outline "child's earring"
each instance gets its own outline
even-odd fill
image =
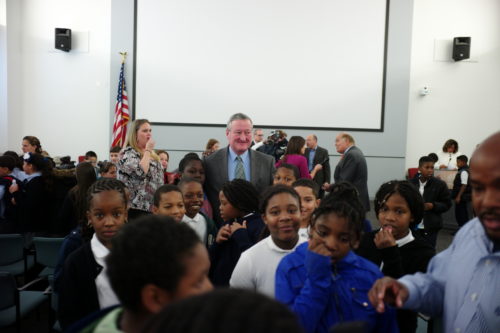
[[[92,227],[92,223],[89,219],[87,225],[87,226],[91,228]]]

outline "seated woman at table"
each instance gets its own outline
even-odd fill
[[[463,155],[458,151],[459,146],[457,141],[453,139],[449,139],[444,143],[442,150],[438,155],[439,160],[435,165],[435,169],[446,170],[457,170],[456,159],[458,156]]]

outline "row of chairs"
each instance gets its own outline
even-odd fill
[[[24,246],[24,236],[17,234],[5,234],[0,236],[0,328],[9,326],[15,323],[17,332],[21,331],[20,327],[21,319],[35,309],[38,309],[43,303],[48,302],[49,310],[49,332],[52,324],[52,310],[54,307],[53,291],[54,273],[58,258],[59,250],[64,239],[58,238],[34,237],[33,240],[35,251],[34,255],[27,255]],[[42,270],[34,280],[26,283],[28,273],[36,264],[43,266]],[[48,286],[45,290],[41,291],[28,289],[42,281],[46,281]],[[24,276],[25,285],[18,287],[16,280],[18,276]]]

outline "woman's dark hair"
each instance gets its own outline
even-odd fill
[[[455,148],[453,151],[453,153],[457,153],[459,148],[458,143],[456,140],[452,139],[448,139],[444,144],[442,149],[444,153],[448,152],[448,148],[452,146],[456,147]]]
[[[284,159],[288,155],[294,154],[301,155],[302,148],[304,147],[306,142],[304,138],[300,136],[292,136],[289,141],[286,150]]]
[[[25,140],[29,142],[29,144],[36,147],[35,149],[35,153],[41,154],[42,152],[41,144],[39,139],[37,137],[33,136],[25,136],[24,138],[23,136],[23,141]]]
[[[199,332],[212,333],[252,333],[256,332],[263,333],[299,333],[303,332],[295,316],[284,304],[260,294],[248,290],[230,289],[219,289],[208,293],[188,298],[167,306],[162,311],[151,318],[144,327],[143,332],[150,333],[168,332],[173,333],[195,333]]]
[[[109,191],[117,191],[121,195],[124,205],[127,206],[128,202],[128,197],[126,188],[125,184],[121,181],[113,178],[101,178],[93,183],[89,188],[87,192],[86,211],[90,210],[93,197],[97,194],[102,192]],[[89,241],[92,236],[93,232],[93,228],[83,221],[82,226],[82,238]]]
[[[381,186],[377,192],[374,201],[374,206],[377,218],[381,209],[393,194],[399,194],[406,201],[412,216],[412,220],[409,225],[411,229],[418,225],[423,218],[424,210],[424,202],[417,188],[407,181],[392,180],[381,185]]]
[[[9,156],[10,156],[14,158],[15,162],[15,168],[18,168],[22,170],[23,165],[23,161],[22,157],[19,156],[16,152],[12,151],[7,151],[2,155]]]
[[[181,194],[182,197],[182,193],[178,186],[171,184],[166,184],[161,186],[155,191],[153,198],[153,202],[154,206],[159,207],[161,199],[162,194],[172,192],[177,192]]]
[[[112,287],[123,307],[134,313],[141,313],[143,309],[141,296],[142,288],[148,284],[152,284],[172,294],[177,290],[179,282],[186,273],[185,259],[191,256],[195,247],[201,242],[194,230],[184,223],[177,223],[172,217],[152,215],[147,215],[124,225],[112,240],[112,246],[110,253],[106,259],[108,276]]]
[[[200,163],[202,162],[198,154],[197,154],[193,152],[187,154],[180,160],[178,169],[179,173],[183,173],[187,165],[192,161],[200,161]]]
[[[365,210],[361,202],[360,202],[358,193],[355,187],[349,182],[342,181],[333,185],[330,194],[322,200],[318,208],[314,211],[311,226],[312,229],[319,217],[326,215],[334,214],[347,220],[350,233],[355,238],[351,240],[351,247],[354,247],[354,243],[361,239],[363,228],[363,222],[365,218]]]
[[[159,155],[164,153],[165,154],[167,155],[167,159],[169,162],[170,158],[169,153],[165,150],[156,150],[156,153],[159,157]]]
[[[112,167],[116,167],[116,165],[114,163],[110,162],[103,162],[100,167],[99,171],[101,174],[109,172],[109,171]]]
[[[75,214],[77,221],[81,223],[85,223],[86,218],[86,214],[88,203],[88,196],[87,198],[88,191],[91,186],[97,179],[96,174],[94,168],[90,162],[82,162],[77,165],[75,174],[76,174],[77,185],[74,186],[70,191],[70,193],[73,197],[75,210]]]
[[[300,172],[297,166],[292,164],[284,163],[283,163],[279,165],[277,169],[283,168],[287,169],[292,170],[296,180],[298,180],[300,177]]]
[[[232,206],[240,211],[245,215],[253,212],[257,212],[259,208],[259,194],[254,185],[246,180],[239,179],[235,179],[224,183],[221,190],[226,198]]]
[[[208,151],[212,149],[215,144],[219,143],[219,141],[213,138],[212,138],[210,139],[209,139],[206,145],[206,149],[204,150]]]

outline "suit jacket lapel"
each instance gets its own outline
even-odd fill
[[[219,169],[220,175],[220,179],[221,179],[225,180],[221,183],[223,183],[229,180],[228,171],[228,164],[229,150],[229,146],[225,149],[223,154],[221,156],[221,168]]]
[[[251,149],[249,149],[248,152],[249,152],[250,166],[250,181],[254,184],[256,184],[257,179],[258,175],[257,170],[257,164],[255,160],[255,155],[253,154]]]
[[[316,147],[315,155],[313,161],[313,169],[315,165],[321,162],[323,162],[318,158],[322,157],[320,152],[318,148],[320,147]]]

